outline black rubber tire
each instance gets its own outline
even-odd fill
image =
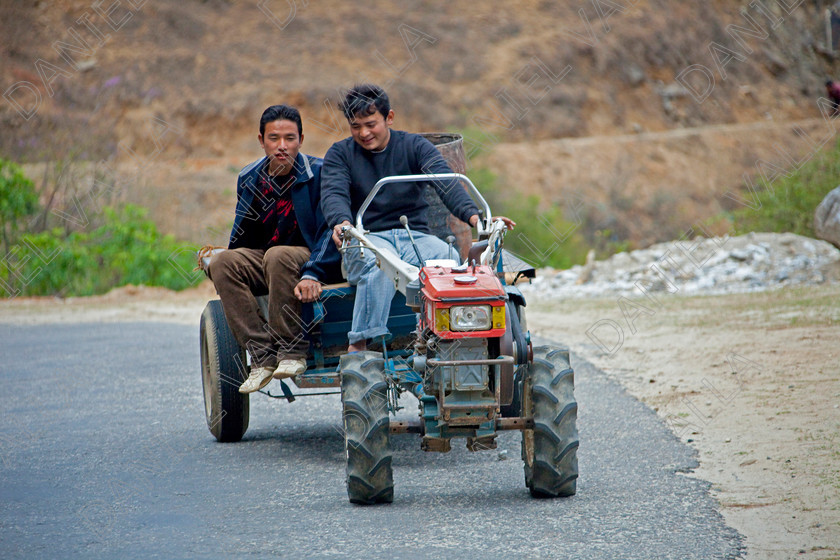
[[[574,372],[570,366],[568,350],[546,346],[534,347],[534,360],[527,368],[524,386],[524,410],[534,418],[534,430],[523,430],[522,447],[526,485],[533,497],[548,498],[575,495],[578,474],[577,450],[580,443],[576,426],[577,406],[574,396]]]
[[[209,430],[219,442],[235,442],[241,440],[248,427],[249,419],[249,396],[238,392],[238,388],[247,376],[247,365],[245,352],[236,341],[226,321],[220,300],[211,300],[206,306],[200,319],[200,350],[202,377],[206,419]]]
[[[392,453],[390,445],[389,416],[387,391],[382,354],[377,352],[359,352],[342,355],[340,359],[341,387],[347,468],[347,489],[350,502],[358,504],[391,503],[393,499]]]

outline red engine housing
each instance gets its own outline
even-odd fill
[[[489,266],[484,265],[455,270],[449,267],[434,266],[421,268],[419,277],[422,284],[422,300],[421,327],[429,328],[440,337],[446,339],[453,339],[471,337],[499,337],[505,333],[505,310],[506,294],[501,283]],[[491,328],[487,330],[454,331],[448,329],[448,321],[436,320],[438,314],[444,310],[448,319],[450,307],[462,305],[489,305],[491,309]]]

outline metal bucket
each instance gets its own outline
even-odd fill
[[[449,235],[454,235],[456,239],[455,243],[462,260],[466,258],[469,249],[472,244],[472,235],[470,226],[453,216],[443,203],[433,188],[426,188],[425,193],[426,200],[429,204],[428,217],[429,226],[432,232],[439,237],[444,238]],[[466,160],[462,135],[453,133],[421,133],[420,135],[429,140],[438,150],[453,172],[465,174],[466,170]]]

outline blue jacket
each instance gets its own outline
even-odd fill
[[[295,181],[291,193],[295,216],[305,242],[311,253],[309,261],[301,267],[301,277],[314,279],[326,283],[343,281],[340,271],[341,257],[331,238],[332,230],[327,226],[320,208],[320,181],[323,159],[298,153],[293,170]],[[262,195],[256,187],[258,175],[265,171],[268,157],[263,157],[242,169],[237,180],[237,201],[234,221],[229,243],[229,249],[249,247],[253,236],[250,226],[259,216],[259,211],[254,208],[255,204],[265,205]]]

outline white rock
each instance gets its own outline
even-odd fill
[[[827,243],[788,233],[783,234],[759,233],[739,237],[662,243],[647,249],[618,254],[604,261],[596,262],[590,282],[581,286],[574,285],[582,267],[576,266],[569,270],[541,272],[531,285],[519,285],[523,291],[541,298],[557,299],[608,296],[640,296],[643,290],[653,292],[674,292],[671,282],[680,294],[752,292],[782,286],[815,284],[825,282],[822,268],[840,260],[840,252]],[[690,257],[684,251],[691,251]]]
[[[827,241],[840,249],[840,187],[837,187],[828,193],[821,203],[817,207],[815,211],[814,222],[816,237]]]

